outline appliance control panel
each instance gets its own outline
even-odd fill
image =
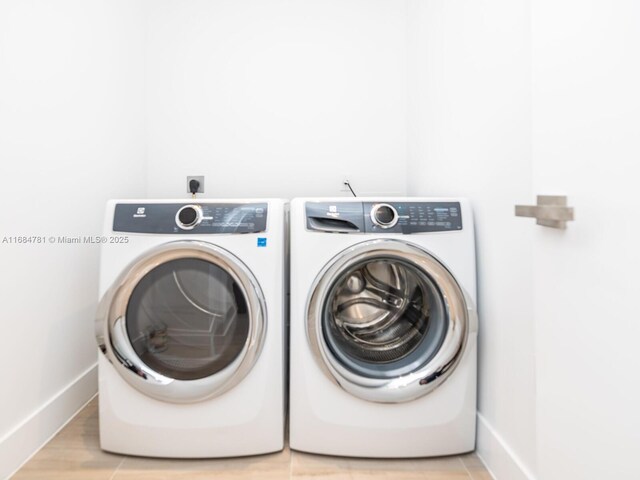
[[[266,231],[268,208],[267,203],[194,203],[189,204],[181,203],[122,203],[116,205],[113,224],[113,231],[135,233],[174,234],[234,234],[257,233]]]
[[[462,230],[461,208],[459,202],[392,202],[306,202],[306,217],[308,230],[317,231],[347,233],[399,233],[404,234],[437,232]]]

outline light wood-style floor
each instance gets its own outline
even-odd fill
[[[288,450],[273,454],[233,459],[197,460],[168,460],[131,457],[107,453],[100,450],[98,432],[98,400],[94,399],[57,435],[22,468],[15,475],[12,479],[65,480],[122,480],[141,479],[148,480],[207,479],[240,480],[256,479],[281,480],[291,479],[338,480],[363,480],[367,479],[384,480],[488,480],[492,479],[475,454],[428,459],[410,460],[391,460],[355,459],[314,455]]]

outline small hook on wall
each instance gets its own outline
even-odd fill
[[[566,229],[567,222],[574,220],[574,208],[567,206],[568,201],[566,196],[537,195],[537,205],[533,206],[527,205],[515,205],[515,215],[521,217],[527,217],[536,218],[538,225],[554,228],[562,229]]]

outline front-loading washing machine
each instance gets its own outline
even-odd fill
[[[293,199],[291,207],[290,414],[290,445],[293,449],[324,454],[363,457],[414,457],[450,455],[475,449],[476,395],[476,271],[473,216],[469,203],[463,199],[437,198],[325,198]]]
[[[282,200],[117,200],[108,202],[100,264],[100,302],[95,326],[99,350],[99,412],[101,448],[108,451],[134,455],[158,457],[230,457],[274,452],[283,449],[285,378],[286,219],[288,204]]]

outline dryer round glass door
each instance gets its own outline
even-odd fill
[[[193,258],[184,258],[167,262],[151,270],[135,287],[130,298],[126,313],[126,327],[129,340],[138,357],[153,370],[167,377],[182,380],[194,380],[209,377],[229,366],[240,354],[248,338],[250,320],[247,303],[241,287],[231,274],[216,264]]]
[[[144,394],[159,399],[176,402],[193,402],[221,394],[240,382],[251,369],[261,351],[266,330],[266,310],[263,295],[256,279],[243,262],[226,250],[205,242],[180,241],[166,244],[152,250],[130,264],[102,299],[97,320],[97,338],[102,350],[124,379]]]
[[[464,349],[468,326],[467,307],[463,292],[449,271],[434,257],[419,247],[395,240],[379,240],[359,244],[338,255],[317,278],[310,298],[307,327],[311,346],[326,373],[352,394],[368,400],[386,402],[399,402],[413,399],[432,391],[453,371]]]

